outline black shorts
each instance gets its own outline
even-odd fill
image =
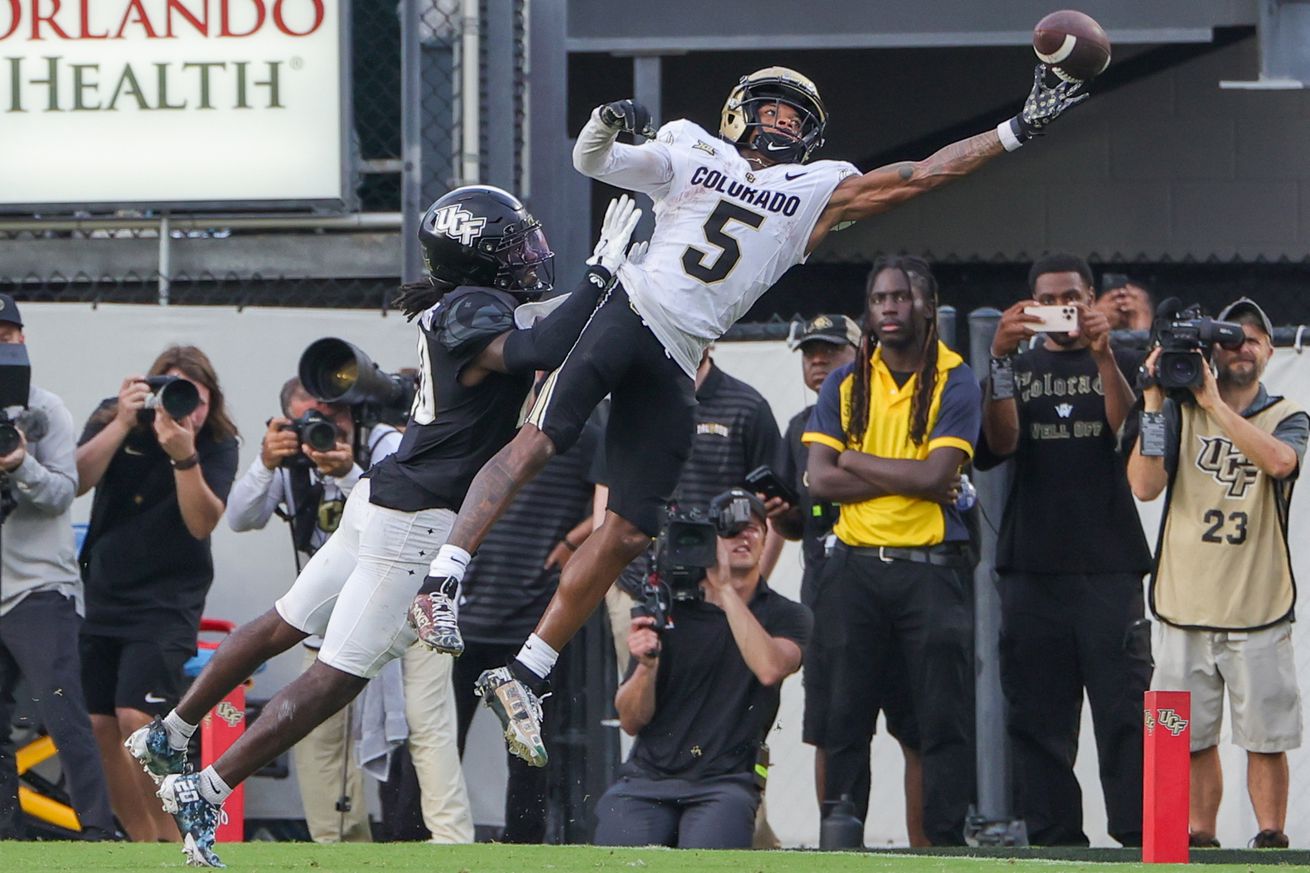
[[[694,431],[695,386],[636,313],[621,285],[615,285],[592,317],[562,365],[547,379],[527,420],[542,431],[562,454],[576,442],[594,407],[610,394],[611,408],[606,434],[605,455],[610,482],[608,508],[652,537],[657,534],[663,511],[674,491],[689,453]]]
[[[183,689],[182,667],[195,652],[194,647],[185,644],[152,640],[134,640],[83,633],[80,639],[83,689],[89,714],[113,715],[118,708],[132,709],[154,715],[166,714],[177,702]]]

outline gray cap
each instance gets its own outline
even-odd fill
[[[23,327],[20,313],[16,303],[11,295],[0,292],[0,322],[6,322],[14,324],[19,327]]]
[[[1274,331],[1272,323],[1268,316],[1256,302],[1246,297],[1242,297],[1224,307],[1217,317],[1218,321],[1231,321],[1235,318],[1245,313],[1252,313],[1256,315],[1258,322],[1268,337],[1272,340]]]
[[[845,315],[821,314],[807,321],[798,317],[791,322],[787,343],[789,350],[794,351],[800,348],[804,343],[814,340],[824,341],[838,346],[848,344],[858,348],[861,332],[857,324]]]

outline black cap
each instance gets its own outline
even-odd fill
[[[795,351],[805,343],[815,339],[837,345],[847,344],[858,348],[861,334],[859,327],[853,320],[844,315],[822,314],[807,321],[798,317],[791,322],[787,343],[789,350]]]
[[[1231,321],[1242,314],[1249,313],[1255,314],[1258,320],[1258,324],[1272,341],[1274,331],[1272,323],[1267,315],[1257,303],[1249,298],[1242,297],[1224,307],[1218,316],[1218,321]]]
[[[14,324],[21,328],[23,325],[18,307],[12,296],[4,293],[0,293],[0,322],[6,322]]]

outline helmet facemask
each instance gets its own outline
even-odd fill
[[[498,266],[493,286],[529,300],[533,300],[550,291],[554,283],[553,254],[538,221],[530,218],[522,227],[512,225],[497,239],[486,240],[480,245],[497,260]]]
[[[769,91],[762,93],[752,93],[743,100],[741,106],[746,118],[746,132],[743,138],[745,143],[775,164],[802,163],[808,160],[812,152],[822,145],[823,122],[813,106],[808,100],[799,100],[788,94]],[[763,107],[785,105],[796,112],[800,122],[800,134],[796,135],[778,126],[765,124],[759,120],[760,111]],[[756,131],[752,137],[751,131]]]

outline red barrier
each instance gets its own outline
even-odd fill
[[[1190,792],[1190,696],[1188,692],[1172,691],[1147,691],[1144,698],[1143,849],[1142,858],[1145,863],[1187,863]]]
[[[201,726],[201,768],[210,766],[241,736],[245,728],[245,683],[231,692],[203,718]],[[227,821],[219,826],[216,833],[216,842],[242,842],[244,838],[244,786],[239,784],[224,803]],[[235,628],[235,623],[206,618],[201,620],[200,632],[230,634]],[[218,642],[200,641],[198,647],[204,649],[217,649]]]

